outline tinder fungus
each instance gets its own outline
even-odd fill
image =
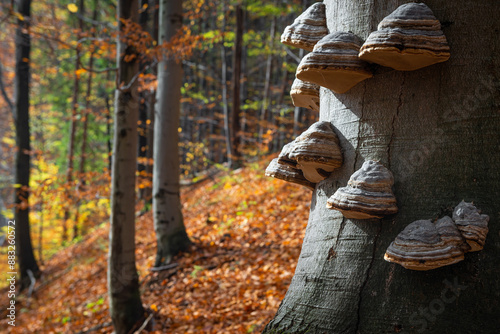
[[[312,52],[305,56],[301,61],[297,70],[296,77],[307,82],[311,82],[329,89],[336,93],[344,93],[360,82],[373,76],[368,68],[366,62],[358,58],[358,54],[362,43],[361,39],[355,35],[349,32],[335,32],[322,38],[315,46]]]
[[[290,95],[292,99],[294,106],[307,108],[319,112],[319,104],[320,106],[319,97],[319,86],[313,83],[305,82],[301,80],[296,78],[293,83],[291,88]]]
[[[480,212],[473,204],[463,201],[453,210],[453,220],[471,248],[470,251],[478,251],[483,249],[488,231],[488,226],[489,216],[484,214],[480,214]]]
[[[268,176],[280,179],[285,181],[294,183],[302,185],[312,190],[315,188],[315,184],[307,180],[303,175],[300,169],[295,168],[289,165],[281,164],[279,163],[277,158],[272,160],[265,171],[265,175]]]
[[[281,164],[288,165],[292,167],[296,167],[297,165],[297,161],[295,160],[290,158],[289,155],[293,149],[293,147],[295,143],[295,141],[293,141],[289,143],[284,145],[278,157],[278,162]]]
[[[324,36],[328,33],[326,22],[325,6],[322,2],[317,2],[311,6],[294,20],[293,24],[286,27],[281,37],[281,42],[284,44],[304,49],[310,51],[312,51],[315,44]]]
[[[351,176],[346,187],[339,188],[327,201],[327,208],[338,210],[347,218],[360,219],[381,218],[386,215],[395,214],[398,210],[396,203],[396,199],[392,191],[392,186],[394,182],[393,176],[391,172],[378,161],[368,160],[363,163],[362,167]]]
[[[301,169],[306,179],[313,183],[317,183],[327,178],[334,169],[339,168],[342,164],[343,159],[338,138],[334,131],[331,122],[321,121],[313,124],[304,132],[294,140],[292,148],[288,156],[297,162],[297,168]]]
[[[459,262],[464,259],[464,253],[470,248],[467,244],[450,217],[443,217],[434,224],[429,220],[418,220],[408,225],[396,238],[390,245],[383,258],[387,261],[400,264],[406,269],[419,270],[429,270]]]
[[[378,30],[371,33],[360,50],[359,57],[364,60],[403,71],[410,71],[448,60],[450,56],[449,47],[446,38],[442,32],[440,23],[436,18],[430,8],[423,3],[409,3],[401,6],[388,16],[383,19],[378,26]]]

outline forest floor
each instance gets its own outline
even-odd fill
[[[190,252],[183,253],[174,258],[175,268],[156,272],[150,270],[154,263],[156,246],[152,214],[148,212],[137,219],[136,240],[136,260],[139,273],[142,301],[151,316],[149,320],[154,333],[260,333],[275,313],[291,281],[299,255],[309,213],[311,192],[305,188],[264,176],[264,171],[269,159],[230,173],[182,189],[183,213],[188,234],[193,242]],[[42,266],[43,276],[36,283],[32,296],[28,298],[25,292],[16,298],[16,327],[7,326],[6,306],[0,299],[0,327],[11,333],[112,333],[108,304],[106,281],[109,223],[105,222],[95,229],[80,242],[61,251]],[[0,292],[1,297],[8,295],[5,289]]]

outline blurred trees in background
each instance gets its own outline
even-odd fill
[[[152,160],[158,63],[160,54],[167,52],[180,60],[183,70],[181,89],[180,122],[178,129],[181,184],[193,182],[218,169],[234,168],[263,154],[277,151],[293,137],[293,129],[305,128],[319,117],[316,113],[294,108],[288,94],[301,53],[279,43],[281,32],[311,1],[277,1],[270,2],[250,0],[240,2],[204,0],[184,0],[183,26],[172,41],[162,44],[158,43],[158,0],[142,0],[139,4],[139,23],[125,25],[128,45],[137,49],[135,56],[140,69],[134,80],[138,90],[139,113],[137,143],[137,188],[141,205],[137,210],[149,210],[152,202]],[[116,2],[87,0],[69,1],[44,0],[32,3],[31,15],[25,23],[30,25],[31,53],[30,109],[31,145],[27,155],[31,160],[30,201],[20,205],[30,206],[31,232],[35,254],[39,262],[52,255],[60,247],[77,240],[95,226],[107,220],[109,214],[110,176],[114,109],[112,101],[116,85],[116,64],[117,12]],[[2,94],[0,101],[0,194],[8,208],[13,208],[14,188],[14,161],[16,151],[15,128],[8,96],[14,96],[15,58],[15,30],[25,17],[7,0],[0,3],[0,54]]]

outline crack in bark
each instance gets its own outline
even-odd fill
[[[379,220],[379,227],[377,232],[374,238],[373,244],[372,257],[370,261],[370,263],[366,272],[366,277],[362,284],[360,289],[359,296],[357,314],[357,320],[355,329],[354,333],[358,333],[359,327],[359,325],[361,321],[361,315],[362,295],[364,290],[368,282],[370,275],[371,270],[375,259],[375,257],[377,246],[377,242],[381,233],[382,228],[382,224]]]
[[[362,95],[361,108],[361,113],[358,122],[357,141],[356,145],[354,163],[354,171],[356,171],[356,167],[359,154],[359,150],[361,138],[360,134],[361,132],[361,123],[364,113],[364,106],[366,91],[366,83],[364,83],[364,90]]]
[[[396,112],[392,119],[391,125],[392,129],[391,130],[391,134],[387,149],[387,168],[391,169],[391,148],[393,143],[395,130],[395,123],[396,121],[399,117],[400,110],[403,103],[402,98],[403,93],[403,89],[405,82],[405,73],[402,73],[402,80],[398,97],[398,105],[396,109]]]

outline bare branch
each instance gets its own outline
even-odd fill
[[[96,69],[94,68],[90,69],[82,65],[80,67],[86,71],[88,72],[97,73],[102,73],[112,71],[116,71],[119,70],[115,67],[109,67],[100,69]]]
[[[145,72],[158,63],[158,62],[156,59],[153,61],[143,69],[142,70],[137,72],[137,73],[130,81],[126,86],[121,87],[118,85],[117,84],[117,89],[123,92],[129,91],[132,86],[137,80],[141,74]]]
[[[283,45],[282,46],[285,50],[287,54],[291,57],[298,63],[300,63],[301,59],[290,50],[287,46]]]

